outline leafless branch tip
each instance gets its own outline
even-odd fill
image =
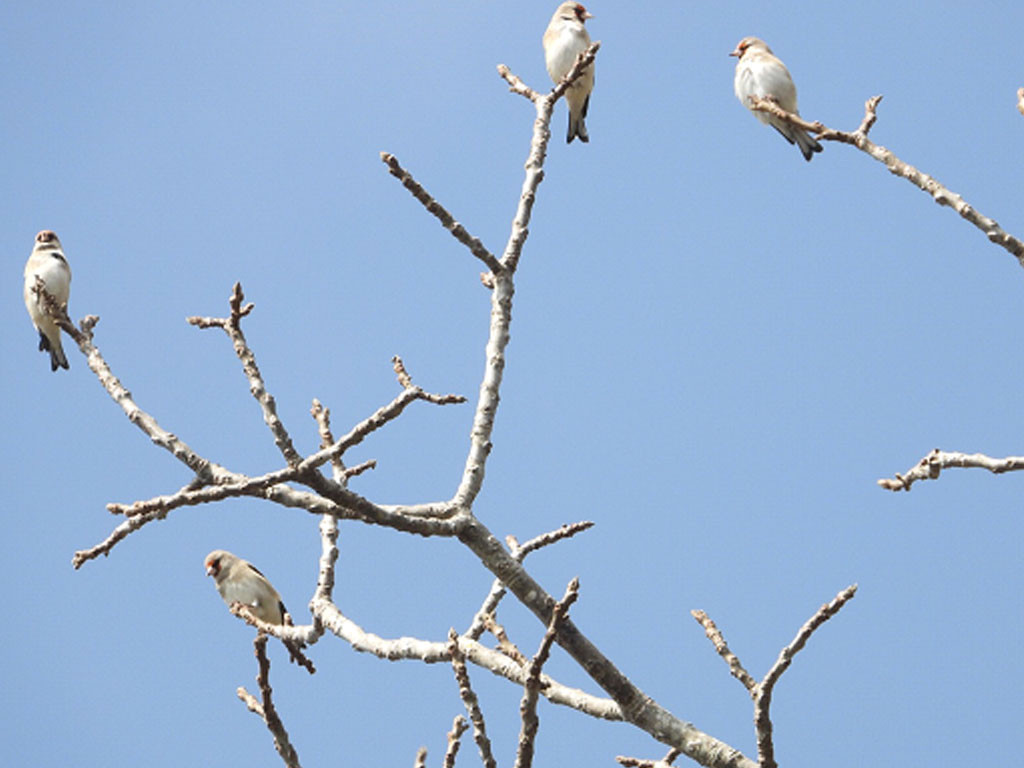
[[[943,469],[952,468],[981,468],[996,474],[1007,472],[1024,470],[1024,456],[1010,456],[1002,458],[994,458],[978,453],[970,454],[942,451],[937,448],[930,452],[905,474],[896,473],[893,478],[885,478],[877,480],[877,484],[884,489],[894,491],[909,491],[916,481],[938,479]]]
[[[486,726],[477,696],[473,690],[470,681],[464,655],[459,647],[459,638],[455,630],[451,629],[449,633],[448,650],[456,680],[459,688],[459,693],[473,726],[473,735],[485,768],[496,768],[497,764],[492,752],[491,744],[486,732]]]
[[[297,753],[277,712],[272,700],[272,689],[269,682],[269,673],[270,663],[266,652],[267,636],[261,633],[254,639],[254,649],[258,664],[257,682],[263,701],[259,701],[242,687],[238,688],[237,695],[246,705],[248,709],[261,717],[273,736],[275,748],[288,768],[301,768]]]

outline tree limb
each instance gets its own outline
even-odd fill
[[[1003,458],[994,458],[978,453],[970,454],[942,451],[936,447],[904,474],[895,474],[894,478],[885,478],[877,480],[877,484],[882,488],[893,491],[909,491],[914,482],[920,480],[937,479],[944,468],[982,468],[996,474],[1012,471],[1024,470],[1024,456],[1011,456]]]
[[[958,194],[954,193],[930,175],[923,173],[900,159],[888,149],[871,141],[867,135],[876,119],[876,108],[882,97],[877,95],[867,101],[865,106],[866,116],[860,127],[855,132],[845,132],[830,128],[819,122],[810,122],[784,110],[771,100],[750,97],[752,109],[769,113],[804,130],[814,133],[818,139],[844,143],[854,146],[885,165],[892,174],[904,178],[931,196],[938,205],[950,207],[966,220],[982,231],[991,242],[1003,248],[1016,257],[1020,265],[1024,268],[1024,242],[1004,231],[995,220],[983,215],[969,204]]]

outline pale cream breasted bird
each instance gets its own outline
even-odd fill
[[[213,577],[218,591],[224,601],[229,607],[236,602],[247,606],[257,618],[269,624],[284,625],[287,611],[279,594],[262,573],[251,563],[225,550],[215,550],[207,555],[204,562],[207,575]],[[292,660],[304,666],[312,673],[314,668],[300,653],[305,644],[288,640],[281,640],[289,651]]]
[[[247,606],[258,619],[270,624],[283,624],[286,610],[279,594],[262,573],[249,562],[225,550],[215,550],[205,557],[206,574],[213,577],[218,591],[225,603],[229,606],[236,602]]]
[[[773,101],[784,110],[799,116],[796,89],[791,76],[783,62],[776,57],[765,42],[755,37],[746,37],[740,41],[730,56],[738,57],[735,73],[734,88],[736,96],[745,107],[752,108],[748,97],[753,96]],[[751,110],[758,120],[773,127],[788,141],[797,145],[806,160],[810,161],[814,153],[823,151],[820,143],[804,131],[770,113]]]
[[[543,43],[547,72],[557,85],[575,63],[579,54],[583,53],[592,42],[585,27],[585,20],[594,17],[578,2],[563,2],[555,12],[543,36]],[[594,83],[594,65],[590,65],[584,72],[567,90],[565,96],[569,111],[567,144],[577,137],[583,142],[589,141],[585,120]]]
[[[53,231],[43,230],[36,235],[34,248],[25,266],[23,294],[26,308],[40,337],[39,350],[50,352],[51,370],[56,371],[58,367],[70,368],[61,344],[61,331],[55,320],[46,312],[40,296],[33,291],[37,277],[41,278],[48,293],[62,306],[68,302],[71,279],[71,271],[57,236]]]

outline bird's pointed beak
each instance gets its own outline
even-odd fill
[[[585,11],[584,14],[584,19],[591,19],[595,16],[588,11]]]
[[[728,54],[729,56],[738,58],[742,56],[742,53],[738,48]]]
[[[212,576],[214,572],[214,569],[212,564],[207,564],[206,569],[205,568],[207,577],[208,576]]]

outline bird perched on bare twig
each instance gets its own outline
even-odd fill
[[[69,297],[71,271],[57,236],[53,231],[43,230],[36,235],[34,248],[25,266],[23,294],[26,308],[40,337],[39,350],[49,352],[52,372],[59,367],[70,368],[62,347],[60,327],[46,310],[40,295],[34,291],[37,277],[41,279],[47,292],[61,305],[66,305]]]
[[[738,57],[735,73],[734,88],[737,97],[745,107],[751,109],[750,96],[773,101],[784,110],[799,116],[796,89],[791,76],[782,61],[775,56],[765,42],[755,37],[746,37],[740,41],[730,56]],[[758,120],[773,127],[788,141],[797,145],[806,160],[810,161],[814,153],[823,151],[821,144],[806,132],[770,113],[752,110]]]
[[[258,619],[269,624],[284,625],[287,611],[279,594],[263,574],[251,563],[225,550],[216,550],[207,555],[205,562],[206,574],[214,578],[216,587],[223,600],[230,608],[235,602],[246,606]],[[292,655],[293,660],[299,661],[302,656],[298,653],[305,645],[286,640],[282,640]]]
[[[563,2],[555,12],[543,36],[543,43],[547,72],[557,85],[574,65],[578,56],[589,47],[591,41],[585,26],[585,20],[593,17],[582,4],[575,2]],[[565,96],[569,111],[567,143],[571,143],[578,136],[582,142],[588,142],[589,138],[584,121],[587,114],[590,96],[594,83],[594,73],[592,63],[586,70],[567,90]]]

